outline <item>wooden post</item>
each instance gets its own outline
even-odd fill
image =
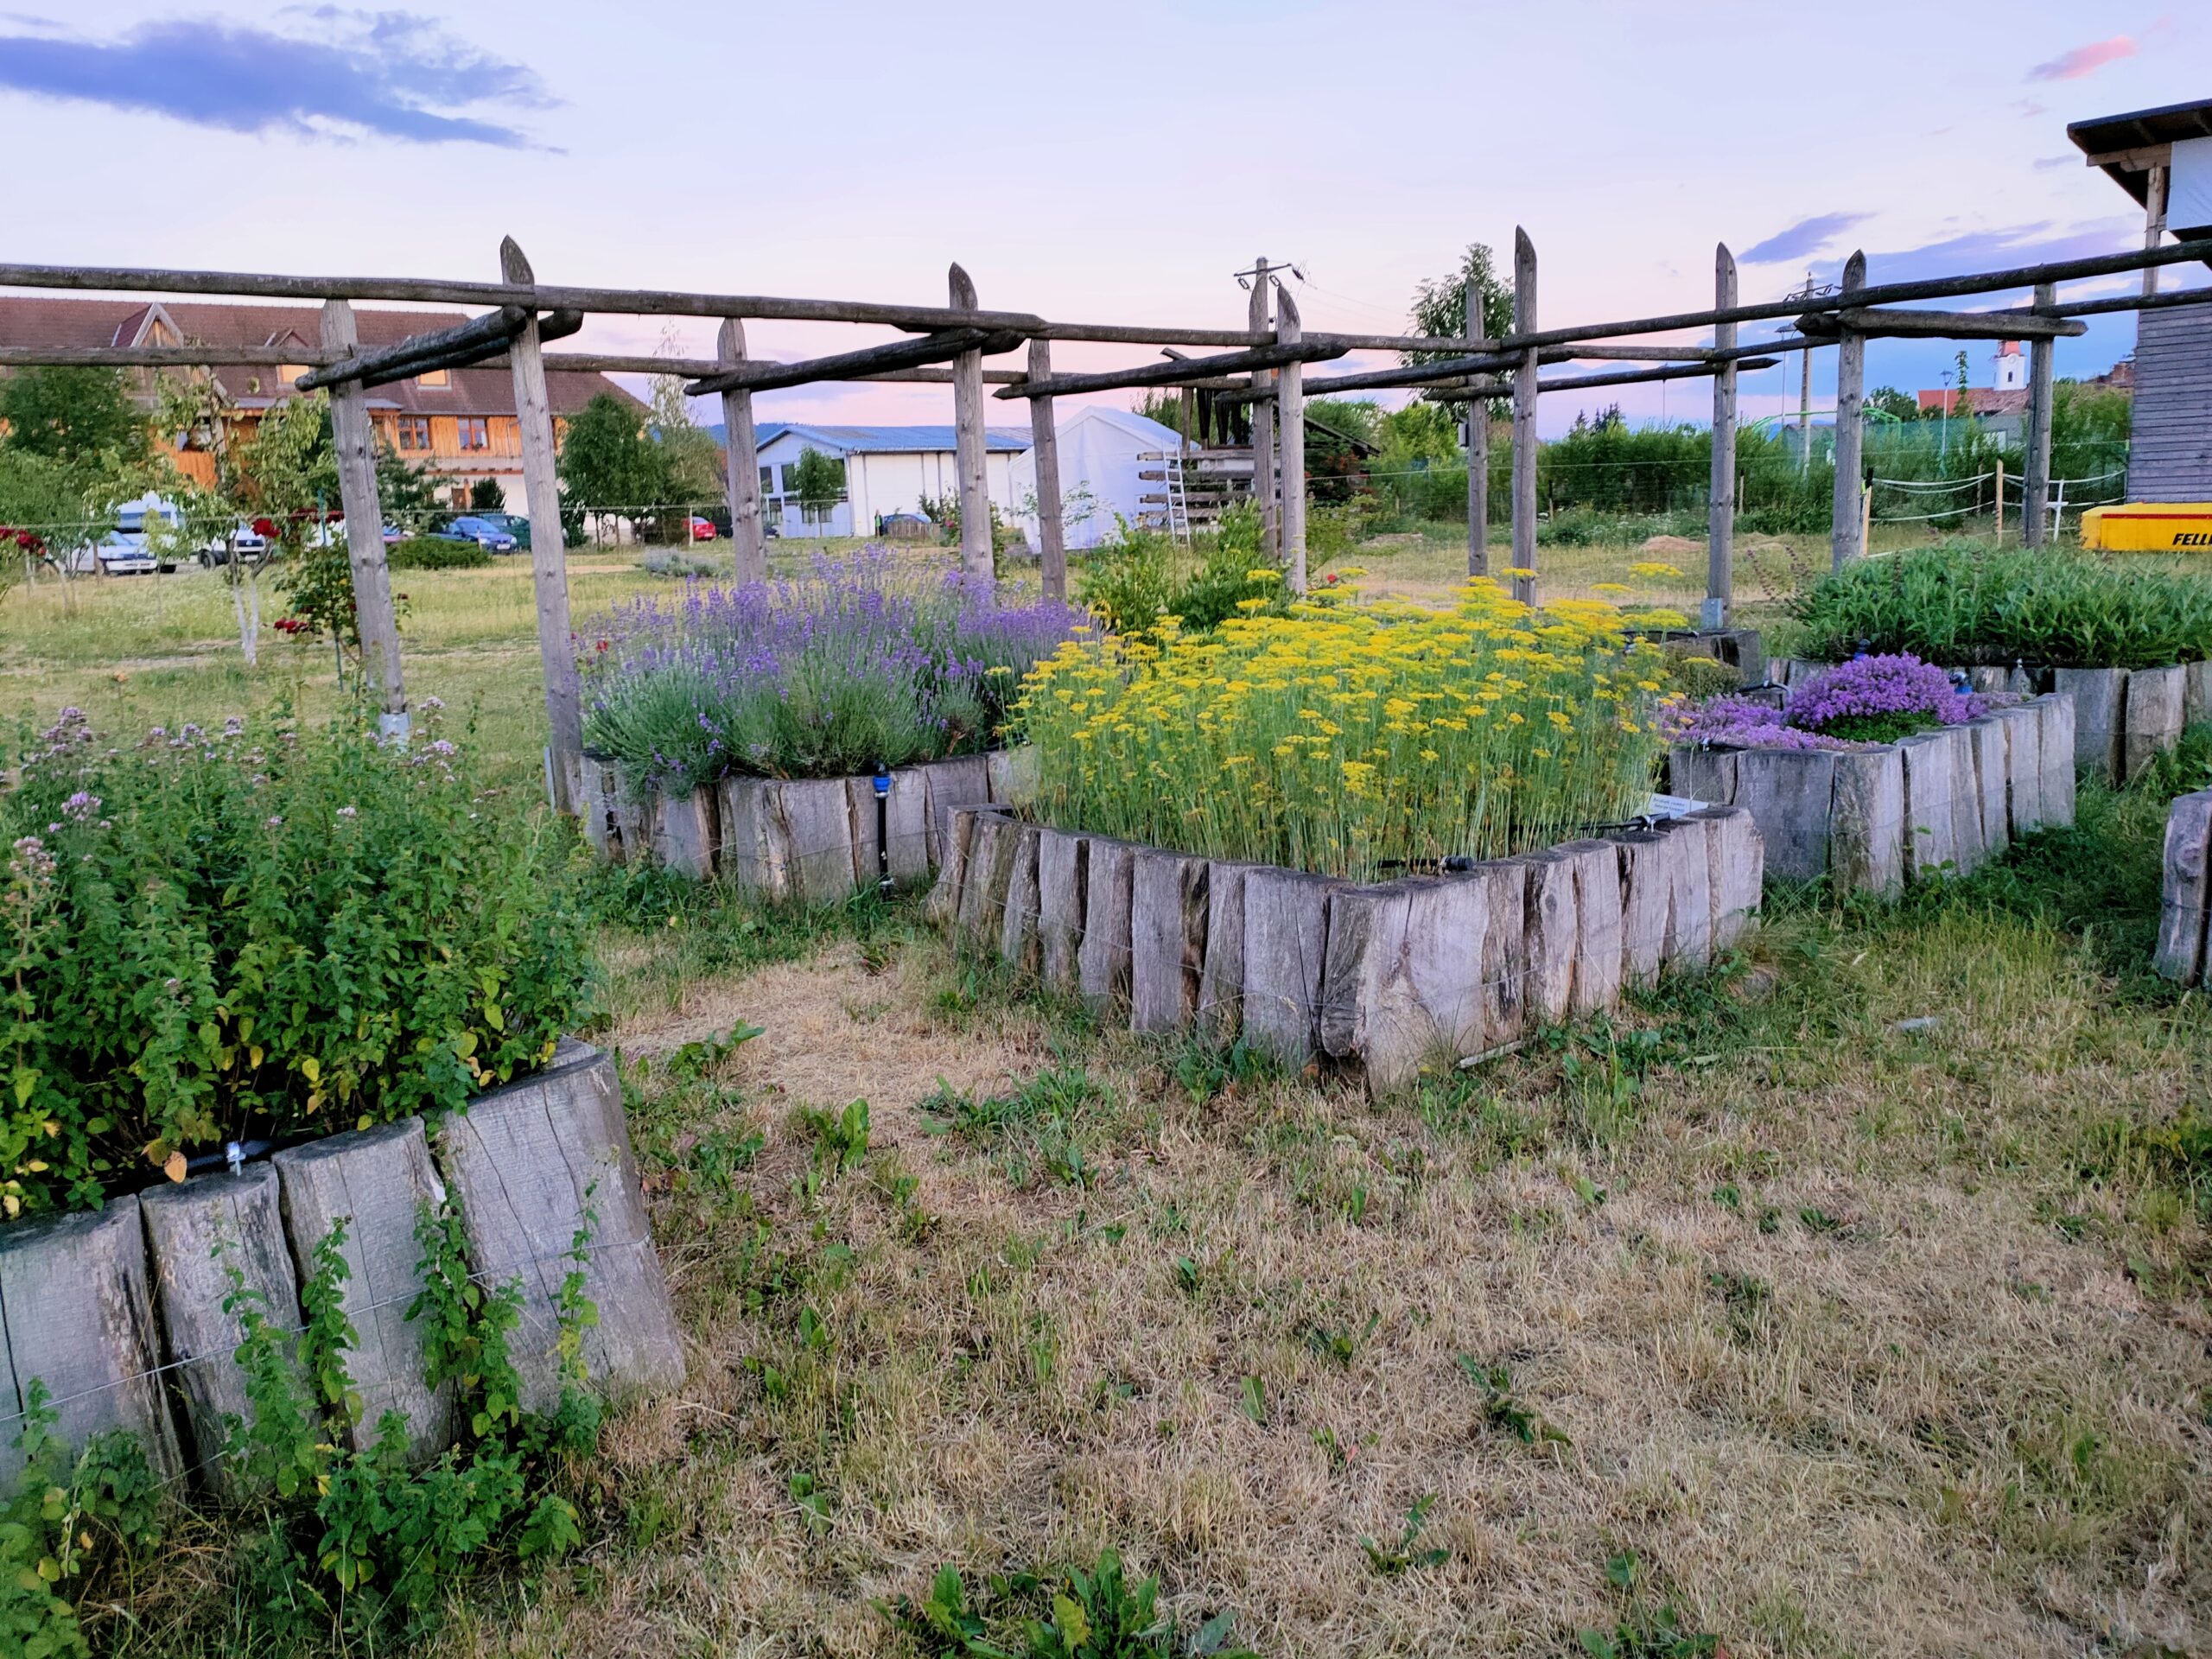
[[[2146,183],[2145,247],[2147,251],[2157,249],[2163,242],[2166,226],[2168,166],[2162,163],[2151,166]],[[2143,270],[2141,290],[2145,296],[2155,296],[2160,289],[2160,267],[2148,265]]]
[[[2024,547],[2040,547],[2054,539],[2047,520],[2050,474],[2052,419],[2054,398],[2054,340],[2045,336],[2030,341],[2030,381],[2025,442],[2022,532]],[[2034,288],[2034,307],[2044,309],[2056,304],[2056,285],[2044,283]]]
[[[1262,396],[1251,404],[1252,486],[1254,501],[1262,517],[1262,553],[1269,560],[1280,559],[1274,450],[1275,411],[1273,401]],[[1273,334],[1271,280],[1268,261],[1262,257],[1256,258],[1248,322],[1255,344],[1268,340]],[[1251,383],[1255,388],[1265,387],[1269,372],[1259,369],[1251,374]]]
[[[725,428],[727,496],[731,517],[735,579],[741,583],[764,582],[768,576],[761,512],[757,447],[751,391],[734,387],[721,393]],[[741,320],[734,317],[723,319],[719,331],[717,362],[732,366],[745,360],[745,340]]]
[[[1863,452],[1864,337],[1847,328],[1840,333],[1834,453],[1834,470],[1832,517],[1832,564],[1838,571],[1865,553],[1863,539],[1861,459]],[[1865,287],[1866,261],[1863,251],[1854,251],[1843,270],[1842,289],[1846,298]]]
[[[963,576],[988,584],[995,582],[995,554],[989,499],[982,353],[963,352],[954,360],[957,467],[961,516],[961,560]],[[949,272],[950,304],[956,309],[978,309],[976,290],[967,273],[956,262]]]
[[[1053,398],[1039,397],[1029,400],[1043,595],[1048,601],[1064,602],[1066,595],[1066,562]],[[1032,378],[1048,378],[1051,372],[1049,340],[1033,337],[1028,343],[1027,371]]]
[[[1708,582],[1701,622],[1706,630],[1724,630],[1732,594],[1732,532],[1736,508],[1737,366],[1732,359],[1719,365],[1714,376],[1708,524]],[[1730,249],[1723,243],[1716,248],[1715,308],[1726,310],[1737,305],[1738,289],[1736,263]],[[1734,323],[1715,325],[1715,348],[1727,351],[1737,346],[1738,330]]]
[[[363,665],[378,689],[378,728],[385,735],[405,738],[410,728],[399,640],[382,531],[382,516],[375,471],[375,440],[365,391],[358,381],[346,381],[331,389],[331,413]],[[358,345],[357,322],[348,301],[327,301],[321,315],[321,340],[327,349],[349,354]]]
[[[1995,462],[1994,535],[1997,543],[2001,546],[2004,534],[2004,493],[2005,482],[2005,466],[1999,457]]]
[[[1514,567],[1519,573],[1513,577],[1513,596],[1525,604],[1535,603],[1535,569],[1536,564],[1538,350],[1529,349],[1514,373],[1512,477],[1512,543]],[[1533,333],[1537,327],[1536,255],[1525,229],[1516,227],[1514,326],[1516,334]]]
[[[1291,361],[1278,369],[1277,421],[1280,433],[1282,543],[1292,590],[1303,594],[1307,589],[1305,445],[1301,363]],[[1280,343],[1296,343],[1302,338],[1301,320],[1294,299],[1287,289],[1280,294],[1276,336]]]
[[[510,343],[509,356],[523,454],[525,492],[530,524],[537,626],[549,728],[547,761],[549,794],[556,810],[573,814],[581,789],[581,686],[571,627],[556,465],[557,446],[543,370],[538,321],[535,316]],[[534,284],[531,264],[511,236],[500,246],[502,280],[513,284]]]
[[[1484,398],[1474,398],[1466,403],[1468,476],[1467,501],[1469,524],[1467,573],[1471,578],[1485,577],[1489,573],[1487,549],[1490,402]]]

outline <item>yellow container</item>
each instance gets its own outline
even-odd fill
[[[2085,549],[2135,551],[2212,551],[2212,503],[2133,503],[2092,508],[2082,514],[2080,541]]]

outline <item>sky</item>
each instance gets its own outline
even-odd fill
[[[953,0],[929,6],[851,0],[832,10],[737,0],[453,0],[436,13],[342,7],[0,0],[0,124],[13,152],[0,188],[6,259],[22,262],[496,279],[501,236],[514,235],[546,282],[944,304],[948,263],[965,265],[984,305],[1082,321],[1241,327],[1247,302],[1234,276],[1259,254],[1304,272],[1294,289],[1307,331],[1395,332],[1420,279],[1449,274],[1471,241],[1510,253],[1516,225],[1538,248],[1542,325],[1662,314],[1710,304],[1715,242],[1737,250],[1745,300],[1772,299],[1863,248],[1872,283],[2139,246],[2141,211],[2067,142],[2067,121],[2212,95],[2212,8],[2041,0],[1987,5],[1866,0],[1848,10],[1712,1],[1120,0],[1112,9]],[[842,385],[762,394],[761,420],[948,421],[949,387]],[[1706,382],[1547,397],[1541,427],[1560,432],[1584,409],[1618,400],[1633,418],[1707,419]],[[576,347],[712,355],[712,323],[594,318]],[[796,359],[892,338],[887,332],[753,321],[753,355]],[[1957,350],[1946,343],[1874,341],[1868,384],[1936,387]],[[2133,347],[2133,318],[2120,315],[2056,346],[2060,375],[2098,373]],[[1796,407],[1796,360],[1741,380],[1746,419]],[[1147,361],[1149,348],[1058,344],[1055,367],[1081,370]],[[1833,353],[1815,356],[1815,404],[1832,397]],[[1974,345],[1971,380],[1989,384],[1993,347]],[[2066,289],[2068,299],[2118,290],[2115,279]],[[1007,402],[993,423],[1026,424],[1025,406]],[[1389,365],[1380,354],[1308,372]]]

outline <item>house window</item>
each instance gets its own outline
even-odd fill
[[[768,466],[764,466],[760,468],[760,491],[763,497],[772,496],[775,493],[773,467]]]
[[[402,451],[427,450],[431,447],[430,422],[425,416],[403,416],[397,420],[397,446]]]
[[[444,389],[450,385],[449,371],[441,369],[426,372],[416,378],[419,385],[426,388]]]
[[[478,417],[463,417],[457,422],[460,448],[464,451],[489,449],[487,419]]]

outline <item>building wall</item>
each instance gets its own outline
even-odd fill
[[[804,524],[793,500],[779,517],[772,497],[781,493],[785,467],[795,466],[804,448],[823,446],[787,432],[759,449],[760,466],[772,470],[772,489],[764,492],[764,514],[787,537],[824,534],[834,536],[872,535],[880,518],[892,513],[919,512],[922,500],[957,495],[958,487],[956,451],[829,453],[846,461],[847,498],[820,529]],[[988,493],[1004,518],[1012,518],[1014,509],[1011,476],[1012,453],[995,450],[986,457]]]
[[[2212,307],[2186,306],[2139,314],[2131,442],[2129,496],[2135,500],[2156,501],[2212,501]]]

